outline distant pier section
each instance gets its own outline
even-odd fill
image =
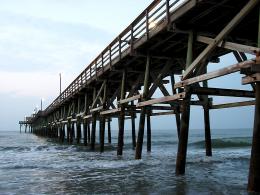
[[[18,123],[22,126],[28,127],[29,131],[37,135],[55,138],[61,142],[76,143],[81,143],[93,150],[97,149],[103,153],[105,149],[105,144],[111,144],[111,119],[118,119],[117,155],[123,155],[124,142],[125,120],[131,120],[132,144],[135,154],[135,159],[141,159],[145,129],[146,129],[147,151],[151,153],[152,145],[152,134],[151,119],[163,115],[172,115],[176,121],[176,127],[179,139],[175,171],[176,175],[183,175],[185,171],[191,106],[200,106],[203,110],[203,116],[205,127],[205,152],[206,156],[213,156],[212,151],[210,121],[210,110],[246,106],[255,106],[253,133],[253,137],[248,185],[248,191],[260,192],[260,11],[259,0],[158,0],[154,0],[134,21],[107,46],[47,108]],[[228,83],[224,83],[226,87],[210,87],[207,81],[226,76],[237,72],[241,74],[240,89],[230,89]],[[233,64],[228,64],[223,68],[217,68],[221,57],[227,54],[232,54],[237,61]],[[239,97],[241,101],[222,104],[217,104],[213,101],[215,96],[228,97]],[[208,63],[216,63],[216,71],[208,71]],[[156,90],[161,92],[161,98],[154,95]],[[248,90],[243,90],[242,85],[249,85]],[[136,127],[136,117],[139,117],[139,123]],[[181,76],[181,80],[177,81],[174,79]],[[170,89],[164,85],[170,85]]]

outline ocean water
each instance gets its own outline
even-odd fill
[[[132,149],[130,131],[125,131],[125,144],[122,158],[116,156],[116,137],[117,132],[113,131],[112,145],[106,144],[104,153],[92,152],[86,147],[81,145],[73,145],[61,144],[50,139],[34,136],[36,135],[16,132],[0,131],[0,194],[96,194],[237,194],[246,194],[251,144],[252,129],[228,129],[222,130],[212,129],[213,153],[213,157],[205,157],[204,136],[203,130],[190,130],[186,170],[185,176],[175,176],[175,170],[177,147],[176,131],[166,130],[152,130],[152,152],[147,154],[145,142],[144,144],[142,160],[134,160],[134,152]]]

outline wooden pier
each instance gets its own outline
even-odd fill
[[[260,75],[260,0],[154,0],[132,23],[109,44],[63,92],[44,110],[23,121],[19,121],[21,125],[29,126],[31,132],[37,135],[58,138],[61,142],[76,143],[83,141],[84,145],[95,151],[97,121],[99,121],[99,152],[104,152],[105,135],[107,131],[108,143],[111,143],[111,129],[110,124],[112,119],[118,119],[118,130],[117,155],[123,155],[124,141],[125,120],[131,120],[132,130],[132,144],[135,151],[135,159],[141,159],[145,125],[147,125],[147,151],[151,152],[151,117],[163,115],[174,115],[179,139],[176,163],[176,175],[183,175],[185,171],[190,115],[191,106],[202,106],[204,114],[205,132],[205,140],[206,156],[212,156],[210,121],[210,110],[243,106],[255,105],[255,113],[252,148],[248,184],[248,191],[260,192]],[[247,90],[216,88],[209,87],[207,81],[213,79],[225,76],[240,71],[242,85],[250,85],[252,90]],[[208,73],[207,68],[209,63],[219,63],[219,58],[231,52],[238,61],[234,64],[228,64],[223,68]],[[215,105],[212,96],[244,97],[253,99],[248,101],[219,104]],[[162,97],[154,97],[154,93],[158,89],[163,93]],[[181,82],[175,82],[175,75],[182,76]],[[166,83],[171,83],[171,91],[165,87]],[[139,123],[136,127],[135,120],[139,116]],[[136,138],[136,129],[139,130]],[[190,97],[197,96],[195,100]]]

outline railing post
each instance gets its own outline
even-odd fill
[[[146,10],[146,29],[147,41],[149,38],[149,12],[147,8]]]
[[[169,0],[166,0],[166,12],[167,24],[171,23],[170,22],[170,9]]]
[[[134,47],[133,49],[134,37],[134,28],[133,30],[134,27],[132,23],[131,26],[131,34],[130,47],[131,55],[133,55],[133,51]]]

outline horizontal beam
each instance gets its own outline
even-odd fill
[[[96,108],[90,109],[90,113],[96,112],[102,110],[103,108],[103,106],[101,106]]]
[[[242,83],[243,85],[252,83],[259,82],[260,80],[260,73],[255,73],[255,74],[243,77],[242,79]]]
[[[244,45],[231,42],[226,41],[222,41],[216,46],[231,50],[236,51],[247,53],[254,55],[258,52],[260,51],[260,48]],[[214,40],[214,39],[208,37],[202,36],[197,36],[197,41],[200,42],[207,44],[211,44]]]
[[[186,92],[183,92],[175,95],[162,97],[161,98],[157,98],[150,100],[142,102],[140,102],[135,106],[138,107],[148,106],[150,105],[163,103],[168,102],[174,101],[176,100],[185,98],[186,94]]]
[[[119,103],[120,104],[128,103],[129,102],[140,99],[142,97],[141,94],[139,94],[125,99],[120,100]]]
[[[91,113],[90,115],[87,115],[83,117],[83,119],[87,119],[92,118],[92,117]]]
[[[175,112],[174,111],[170,111],[168,112],[162,112],[152,113],[151,116],[157,116],[170,115],[175,114]]]
[[[174,87],[175,89],[178,88],[182,87],[196,83],[203,81],[209,80],[212,79],[229,74],[239,71],[242,68],[247,68],[251,66],[253,64],[255,64],[254,58],[253,60],[249,60],[238,63],[221,69],[204,74],[188,79],[181,81],[175,84]]]
[[[203,95],[221,96],[241,97],[253,98],[255,97],[255,93],[252,91],[241,90],[229,89],[211,88],[202,87],[198,87],[196,88],[191,88],[191,92],[192,94]]]
[[[255,100],[251,101],[247,101],[239,102],[228,103],[222,104],[213,105],[209,108],[212,109],[218,109],[231,108],[235,107],[250,106],[255,105]]]
[[[117,108],[115,109],[106,110],[101,112],[100,111],[100,115],[106,115],[116,113],[121,111],[121,108]]]

